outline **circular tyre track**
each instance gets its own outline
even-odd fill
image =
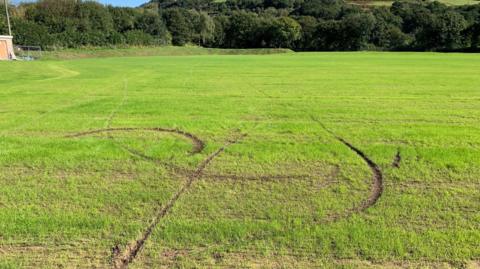
[[[162,128],[156,127],[158,128],[110,128],[94,130],[83,132],[78,133],[66,136],[66,138],[77,138],[79,137],[102,133],[121,132],[145,131],[150,131],[164,133],[171,133],[176,134],[188,139],[192,142],[193,147],[191,153],[191,154],[195,154],[199,153],[203,151],[205,147],[205,143],[200,139],[196,136],[190,133],[177,129]],[[138,156],[138,153],[134,154]],[[143,157],[147,157],[144,154]]]
[[[187,178],[185,184],[170,198],[166,204],[157,211],[153,219],[143,232],[140,237],[127,246],[122,253],[119,246],[113,247],[113,255],[112,264],[115,269],[127,268],[130,263],[134,260],[162,218],[166,216],[173,207],[179,198],[189,189],[194,182],[204,176],[211,178],[218,179],[257,180],[265,181],[277,179],[296,179],[311,177],[311,175],[247,175],[207,173],[204,171],[211,162],[224,151],[229,146],[236,143],[242,137],[237,137],[228,141],[224,145],[208,156],[193,170],[170,164],[146,155],[136,150],[127,147],[121,144],[117,144],[133,155],[165,166],[178,174]],[[383,191],[383,175],[381,170],[377,164],[368,157],[365,153],[342,138],[336,135],[319,122],[323,128],[360,157],[368,166],[372,172],[372,181],[370,193],[366,199],[358,206],[346,210],[345,212],[333,215],[328,221],[334,221],[348,216],[354,213],[363,211],[375,204],[381,196]],[[202,152],[205,147],[205,143],[196,136],[190,133],[177,129],[159,128],[110,128],[94,130],[68,135],[67,138],[77,138],[101,133],[124,132],[149,131],[175,134],[183,137],[191,141],[192,145],[191,154],[197,154]],[[339,172],[339,166],[334,173],[335,177]],[[114,140],[113,136],[109,135],[108,138]]]

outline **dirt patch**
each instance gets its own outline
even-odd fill
[[[428,260],[365,260],[358,258],[340,258],[325,256],[319,256],[318,253],[310,251],[302,251],[296,252],[292,251],[272,252],[267,253],[254,249],[246,249],[220,253],[207,247],[198,247],[193,249],[170,249],[164,250],[156,257],[151,259],[148,267],[175,268],[181,268],[183,264],[176,259],[181,256],[182,260],[195,261],[196,267],[203,268],[291,268],[366,268],[385,269],[428,268],[443,268],[447,269],[460,268],[479,268],[479,261],[459,262]],[[214,259],[203,259],[198,257],[211,257]],[[147,267],[145,263],[143,267]]]
[[[211,162],[215,158],[223,152],[229,146],[237,142],[239,138],[230,140],[223,146],[218,149],[201,162],[194,171],[188,178],[186,182],[179,191],[177,191],[169,201],[158,211],[153,220],[139,238],[127,247],[125,251],[121,254],[117,246],[114,249],[115,256],[112,263],[114,268],[118,269],[121,268],[126,268],[135,258],[141,250],[146,241],[150,236],[155,228],[163,217],[165,217],[167,214],[173,207],[182,194],[183,194],[189,189],[193,182],[201,177],[204,170]]]

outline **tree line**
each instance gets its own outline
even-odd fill
[[[92,1],[72,0],[42,0],[32,3],[24,3],[9,7],[16,44],[40,46],[45,49],[70,48],[89,46],[176,45],[194,44],[207,47],[226,48],[288,48],[299,51],[386,50],[447,51],[478,50],[480,46],[480,4],[454,7],[427,0],[398,0],[388,7],[364,7],[339,0],[166,0],[152,1],[138,8],[130,8],[107,6]],[[5,15],[1,12],[0,17],[0,33],[6,33]]]

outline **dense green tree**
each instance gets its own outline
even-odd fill
[[[328,50],[342,50],[342,42],[339,35],[341,34],[341,22],[334,20],[322,20],[317,24],[317,28],[314,36],[315,50],[319,50],[323,51]]]
[[[217,46],[218,47],[225,47],[227,46],[226,41],[227,43],[226,30],[230,24],[229,17],[230,16],[222,15],[221,16],[217,16],[213,17],[213,20],[215,25],[214,30],[213,37],[211,40],[207,41],[207,46],[213,47]]]
[[[110,32],[114,30],[113,23],[113,19],[110,12],[102,5],[98,3],[94,2],[86,1],[88,2],[79,2],[76,7],[76,14],[73,16],[72,20],[78,19],[78,30],[85,32]],[[97,36],[99,34],[93,34]]]
[[[470,48],[475,49],[480,49],[480,22],[478,22],[470,27],[469,29],[470,35],[470,40],[471,40],[470,44]]]
[[[147,45],[162,45],[167,44],[184,45],[190,43],[202,46],[232,48],[283,47],[299,50],[357,50],[366,49],[389,50],[477,50],[480,42],[480,5],[453,7],[429,0],[396,0],[391,7],[373,7],[366,9],[349,3],[345,0],[228,0],[224,1],[208,0],[156,0],[136,8],[125,8],[106,6],[90,0],[41,0],[9,7],[18,32],[15,40],[20,44],[39,44],[46,48],[92,46]],[[7,32],[3,13],[0,13],[0,31]]]
[[[453,11],[450,10],[438,16],[437,20],[436,31],[438,34],[439,42],[437,45],[438,47],[450,50],[455,49],[461,48],[465,41],[462,35],[463,31],[467,28],[467,22],[463,16]]]
[[[158,13],[154,13],[149,11],[145,11],[145,12],[138,14],[135,19],[134,24],[134,29],[140,30],[144,32],[153,36],[163,36],[167,33],[167,28],[162,18]]]
[[[8,34],[8,29],[6,21],[6,16],[2,13],[4,12],[0,12],[0,35]],[[0,10],[4,10],[4,6],[2,5],[0,5]]]
[[[228,9],[233,10],[237,10],[239,9],[243,10],[256,11],[263,9],[263,0],[227,0],[226,2]]]
[[[157,44],[161,44],[165,45],[171,43],[171,36],[163,19],[159,14],[148,10],[144,11],[144,12],[137,14],[136,19],[134,23],[134,29],[139,30],[145,33],[151,35],[155,39]]]
[[[42,48],[46,48],[53,45],[53,41],[52,37],[48,32],[48,28],[44,26],[36,24],[36,23],[16,18],[12,18],[12,27],[15,34],[15,43],[20,45],[31,46],[41,46]]]
[[[441,14],[437,14],[433,13],[423,14],[419,20],[418,26],[415,31],[415,46],[419,49],[433,50],[442,49],[446,49],[451,50],[460,47],[463,42],[462,32],[466,29],[467,25],[465,19],[460,15],[451,11],[448,11]]]
[[[372,14],[368,13],[357,13],[355,14],[350,14],[346,16],[342,19],[342,24],[340,36],[342,37],[342,43],[341,48],[344,50],[357,50],[367,48],[369,38],[376,22],[375,18]]]
[[[375,23],[371,33],[370,42],[378,48],[389,49],[403,49],[409,46],[411,41],[410,36],[402,32],[401,28],[402,26],[402,18],[390,12],[389,9],[381,7],[373,10],[373,14],[375,17]]]
[[[318,26],[318,22],[317,19],[311,16],[302,16],[298,18],[298,23],[300,24],[302,29],[301,36],[297,43],[296,48],[302,50],[314,50],[316,49],[315,38],[315,33]]]
[[[266,27],[264,35],[264,40],[266,37],[266,47],[283,48],[293,48],[296,41],[298,41],[301,37],[301,27],[299,23],[293,19],[289,17],[282,17],[269,20],[270,24]]]
[[[77,12],[78,1],[74,0],[42,0],[35,3],[26,5],[25,15],[26,19],[42,26],[47,27],[49,33],[58,33],[66,31],[76,31],[80,24]]]
[[[138,30],[130,30],[132,31],[127,31],[125,34],[125,39],[127,44],[132,45],[153,45],[156,43],[155,42],[154,38],[150,35],[142,31]]]
[[[165,20],[168,29],[172,35],[172,43],[175,45],[184,45],[192,41],[193,33],[193,27],[191,24],[189,16],[190,14],[187,10],[179,8],[166,9],[168,10],[163,11],[163,16]]]
[[[295,1],[293,0],[264,0],[263,2],[263,6],[266,7],[272,7],[278,9],[291,9],[294,7]]]
[[[300,15],[305,15],[323,19],[333,19],[337,18],[340,14],[345,4],[343,0],[305,0],[299,7],[297,13]]]
[[[198,12],[197,20],[194,22],[198,44],[202,45],[206,45],[208,42],[214,38],[215,30],[215,23],[213,19],[205,12]]]
[[[109,6],[108,8],[113,20],[114,27],[116,32],[123,33],[127,31],[134,30],[135,28],[135,22],[137,21],[137,17],[141,15],[142,14],[137,15],[139,12],[134,9],[130,8],[122,8]]]
[[[226,39],[226,46],[234,48],[246,48],[261,47],[261,43],[262,39],[261,36],[262,28],[261,21],[256,13],[241,11],[237,11],[232,14],[229,21],[229,26],[225,29]]]

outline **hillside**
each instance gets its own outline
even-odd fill
[[[45,50],[72,48],[97,47],[179,46],[190,45],[213,48],[236,49],[267,48],[283,48],[299,51],[353,51],[362,50],[397,51],[480,51],[480,5],[470,6],[455,6],[427,1],[402,1],[392,9],[375,7],[388,2],[370,1],[355,1],[356,5],[348,4],[343,1],[321,0],[230,0],[224,3],[201,0],[164,0],[159,4],[149,3],[140,8],[126,8],[106,6],[90,1],[65,0],[60,2],[56,0],[43,0],[39,2],[11,6],[12,22],[16,45],[40,46]],[[0,12],[0,33],[7,32],[4,14]]]
[[[384,0],[348,0],[349,3],[361,5],[372,6],[387,6],[391,5],[394,1]],[[469,5],[480,4],[480,0],[437,0],[440,2],[448,5],[452,5],[456,6],[461,5]]]

